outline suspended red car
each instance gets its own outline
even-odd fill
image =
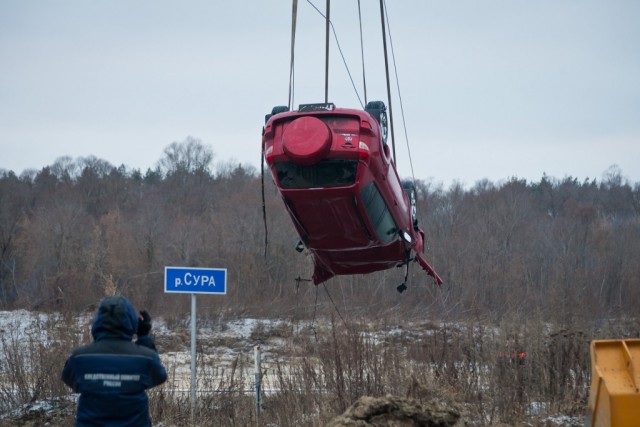
[[[407,282],[409,261],[417,261],[439,285],[443,282],[423,257],[424,245],[424,233],[418,226],[416,211],[416,193],[412,182],[401,182],[387,144],[387,120],[385,103],[378,101],[368,102],[365,110],[336,108],[332,103],[300,105],[298,111],[288,111],[288,107],[275,107],[267,117],[263,135],[263,155],[300,238],[297,249],[301,252],[306,248],[311,252],[314,264],[313,282],[318,285],[336,275],[363,274],[405,265]],[[403,282],[398,288],[399,293],[407,288]]]

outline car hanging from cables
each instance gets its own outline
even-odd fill
[[[267,115],[263,136],[263,151],[266,162],[300,238],[297,248],[300,252],[306,249],[312,254],[314,264],[313,281],[317,285],[336,275],[363,274],[406,265],[405,281],[397,289],[401,292],[405,290],[409,263],[416,260],[439,285],[443,281],[424,258],[424,234],[418,225],[416,206],[416,192],[412,181],[400,181],[387,143],[386,106],[381,100],[368,103],[364,110],[336,108],[332,103],[300,105],[298,111],[288,111],[287,107],[274,107],[271,114]]]
[[[265,160],[300,238],[296,248],[300,253],[306,250],[311,253],[314,265],[312,280],[317,285],[337,275],[364,274],[396,267],[405,266],[404,282],[396,288],[400,292],[406,290],[410,263],[415,260],[440,286],[443,282],[424,257],[425,235],[418,225],[416,191],[413,180],[401,181],[395,167],[395,153],[385,29],[385,11],[384,0],[380,0],[380,6],[389,109],[389,118],[384,101],[366,101],[366,84],[364,109],[338,108],[328,100],[329,29],[332,25],[329,16],[329,0],[325,16],[313,5],[326,21],[326,38],[325,97],[324,103],[300,104],[298,110],[293,110],[294,47],[297,9],[297,0],[293,0],[291,62],[288,106],[276,106],[266,115],[262,138],[263,178]],[[265,255],[267,244],[266,215],[263,201],[263,215],[265,219]]]

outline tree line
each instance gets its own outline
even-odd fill
[[[229,284],[226,296],[202,298],[201,303],[209,317],[236,315],[311,317],[318,312],[378,316],[385,313],[405,317],[461,319],[494,319],[526,315],[567,324],[580,319],[606,319],[636,315],[640,296],[640,183],[630,184],[614,166],[598,181],[543,176],[537,183],[515,178],[498,183],[482,180],[469,189],[457,183],[447,188],[433,182],[417,181],[419,223],[426,233],[427,257],[446,283],[441,287],[435,286],[417,264],[411,269],[409,290],[402,295],[395,292],[405,273],[400,268],[367,275],[337,277],[316,288],[309,282],[313,266],[310,257],[294,251],[297,236],[269,174],[264,177],[253,167],[230,162],[214,163],[213,151],[198,140],[191,138],[167,146],[155,169],[133,170],[92,157],[75,159],[64,157],[38,171],[24,171],[19,177],[11,171],[0,171],[0,309],[92,310],[101,297],[113,291],[129,296],[135,303],[180,319],[188,310],[189,299],[163,293],[164,266],[227,267]]]

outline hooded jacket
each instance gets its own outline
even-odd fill
[[[80,395],[78,405],[75,426],[146,427],[151,425],[146,390],[162,383],[167,379],[166,371],[161,362],[150,337],[143,337],[135,343],[131,341],[138,325],[138,316],[130,302],[122,296],[114,296],[102,299],[92,326],[91,332],[94,342],[73,351],[62,370],[62,380]]]

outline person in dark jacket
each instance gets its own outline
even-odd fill
[[[79,395],[75,426],[144,427],[151,426],[148,401],[146,390],[162,383],[167,379],[166,371],[161,362],[152,339],[149,335],[152,320],[146,311],[142,311],[139,317],[129,300],[121,296],[110,296],[101,301],[91,329],[94,342],[74,350],[62,370],[62,380]],[[134,334],[139,335],[135,344],[132,340]]]

